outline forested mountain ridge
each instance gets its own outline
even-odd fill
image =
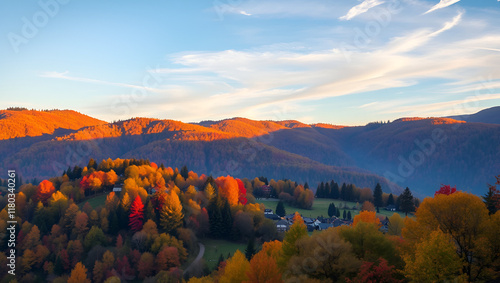
[[[91,157],[100,160],[110,158],[144,158],[180,167],[185,165],[199,172],[218,175],[230,174],[238,177],[261,176],[278,179],[291,177],[300,182],[309,182],[314,188],[321,180],[334,179],[339,182],[355,183],[359,186],[371,187],[379,181],[387,192],[391,189],[385,177],[397,184],[392,186],[393,191],[408,186],[419,195],[428,195],[442,184],[455,184],[468,191],[481,194],[492,177],[500,171],[500,125],[479,123],[467,123],[449,118],[402,118],[389,123],[371,123],[365,126],[347,127],[324,124],[307,125],[298,121],[258,121],[242,118],[235,118],[218,121],[205,121],[198,123],[185,123],[177,121],[146,118],[137,118],[111,123],[107,123],[94,119],[81,120],[81,128],[69,128],[66,124],[80,114],[76,112],[68,113],[59,119],[69,121],[59,122],[62,126],[37,137],[26,136],[21,138],[0,140],[0,159],[5,170],[14,166],[26,178],[54,176],[61,173],[70,164],[82,164]],[[36,111],[19,111],[25,116],[33,115],[43,124],[45,118]],[[13,124],[17,116],[11,115],[0,120]],[[437,132],[439,140],[434,140]]]

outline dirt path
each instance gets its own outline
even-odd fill
[[[193,267],[194,266],[201,260],[203,256],[205,251],[205,247],[202,243],[198,243],[200,248],[199,253],[197,256],[189,266],[184,270],[183,274],[185,274],[189,272]]]

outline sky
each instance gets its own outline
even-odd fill
[[[496,0],[360,0],[298,0],[132,1],[102,1],[41,0],[37,1],[0,1],[0,109],[15,106],[39,109],[72,109],[108,122],[135,117],[147,117],[194,122],[239,117],[261,120],[297,120],[307,123],[323,122],[340,125],[363,125],[369,122],[393,120],[402,117],[428,117],[467,114],[500,104],[500,2]]]

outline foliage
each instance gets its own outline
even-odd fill
[[[405,270],[405,275],[414,282],[439,282],[456,280],[460,277],[462,265],[461,261],[456,252],[456,248],[449,237],[439,230],[435,230],[425,239],[416,246],[415,255],[409,255],[404,258],[406,263]]]
[[[279,201],[276,207],[276,211],[275,211],[278,216],[283,217],[286,215],[286,211],[284,205],[282,201]]]
[[[455,193],[457,191],[456,188],[457,187],[452,187],[449,185],[442,185],[440,188],[440,190],[436,191],[434,195],[435,196],[439,194],[449,195]]]
[[[141,199],[139,195],[135,198],[135,199],[130,208],[129,221],[129,225],[131,229],[133,232],[141,230],[143,226],[144,216],[144,206]]]
[[[219,282],[222,283],[243,282],[248,280],[247,272],[250,267],[250,263],[238,249],[233,256],[227,260],[224,268],[223,273],[219,279]]]
[[[297,241],[302,238],[307,237],[307,229],[301,216],[296,212],[293,219],[293,223],[289,231],[286,232],[283,242],[281,256],[279,260],[278,259],[278,264],[282,270],[284,270],[288,262],[292,256],[298,254],[298,249],[296,245]]]
[[[356,226],[359,222],[372,223],[378,225],[378,226],[381,225],[380,220],[380,219],[376,217],[376,212],[374,211],[361,211],[359,214],[354,217],[353,224],[351,225]]]

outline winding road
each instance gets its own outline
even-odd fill
[[[201,243],[198,243],[199,247],[199,253],[197,256],[189,266],[185,269],[183,273],[184,275],[188,273],[202,258],[204,254],[205,250],[205,246]]]

